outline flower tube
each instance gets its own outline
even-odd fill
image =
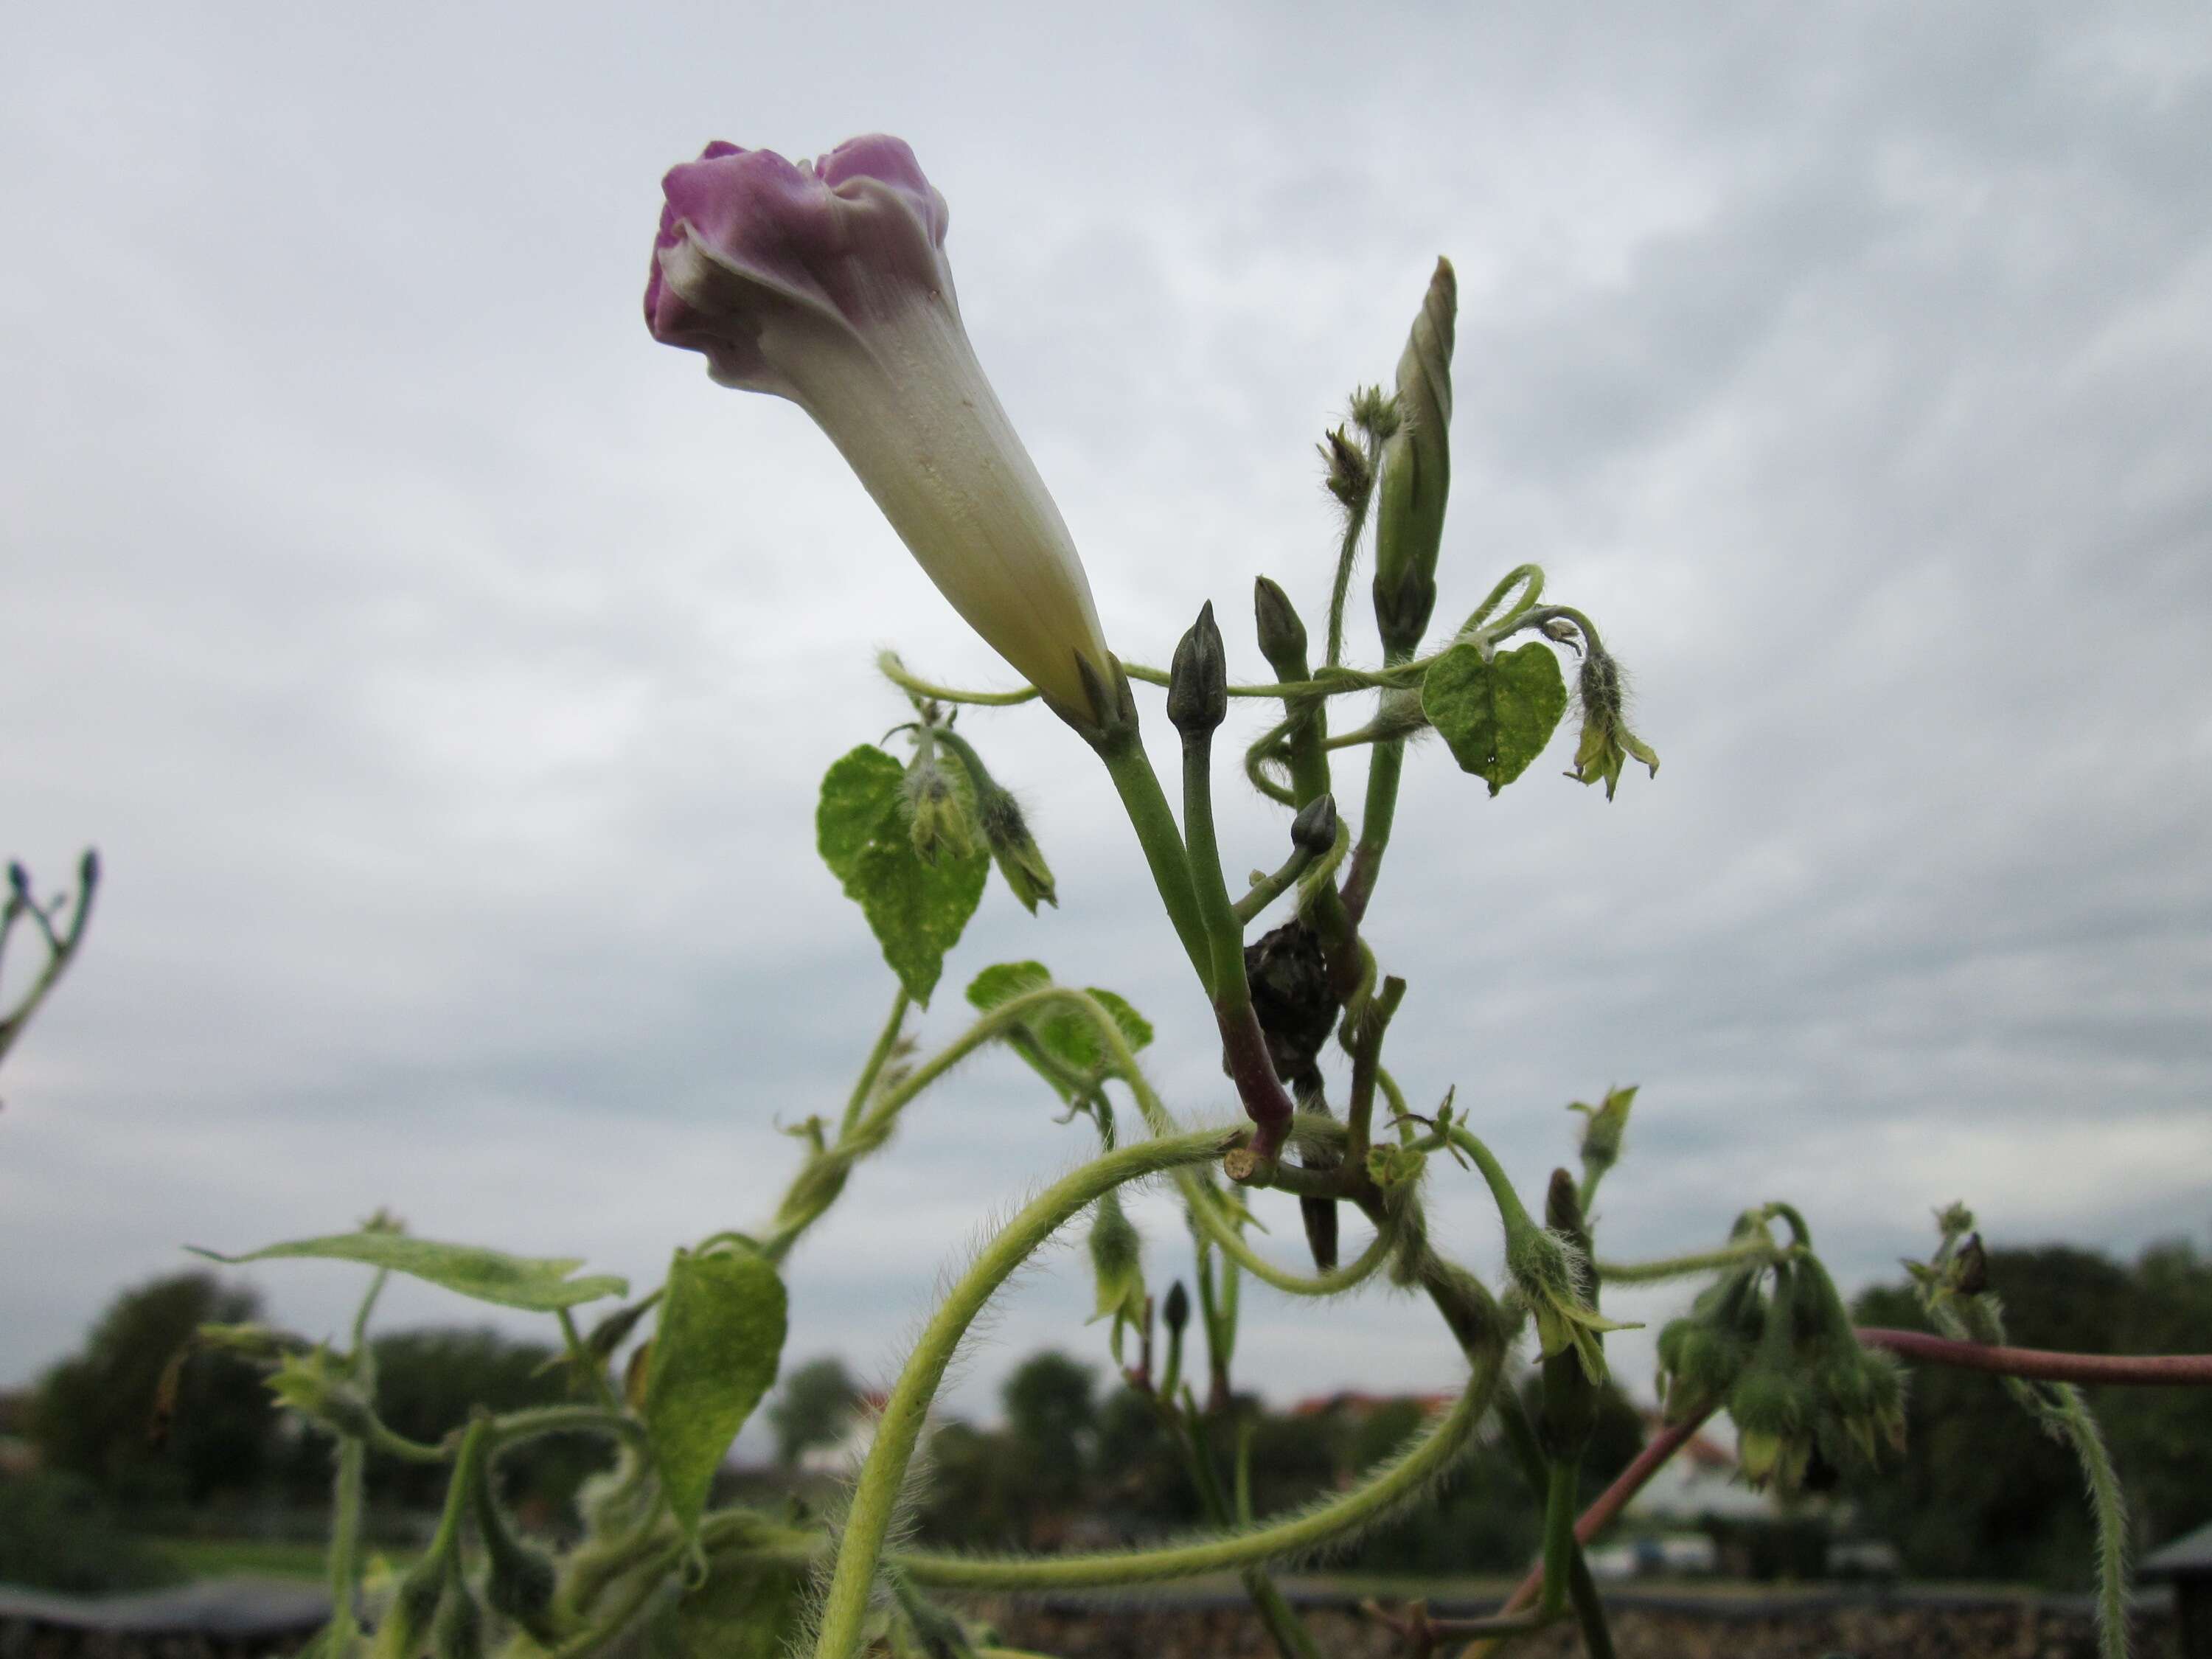
[[[983,373],[963,328],[944,248],[948,210],[902,140],[877,135],[852,139],[814,162],[718,143],[669,173],[645,301],[646,321],[657,340],[702,352],[718,383],[782,396],[801,405],[830,437],[924,570],[963,617],[1057,708],[1089,726],[1107,720],[1085,687],[1117,684],[1083,568],[1059,512]]]

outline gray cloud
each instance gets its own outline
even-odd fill
[[[1756,1199],[1798,1197],[1852,1279],[1924,1245],[1928,1206],[1966,1196],[2002,1237],[2136,1244],[2206,1224],[2212,744],[2201,642],[2212,616],[2210,32],[2192,9],[1991,6],[1716,11],[1694,30],[1642,13],[1455,18],[1409,7],[1346,31],[1319,11],[853,13],[831,27],[697,10],[644,20],[466,7],[233,22],[138,6],[34,19],[0,74],[10,253],[0,274],[0,471],[11,507],[0,647],[7,848],[51,871],[97,840],[112,885],[81,969],[9,1065],[0,1176],[0,1376],[31,1374],[121,1281],[171,1266],[184,1240],[236,1247],[334,1228],[389,1201],[422,1228],[651,1274],[673,1243],[760,1215],[790,1163],[775,1126],[837,1103],[890,989],[852,913],[808,852],[820,769],[896,718],[866,665],[884,643],[943,676],[1003,684],[795,410],[725,393],[643,336],[635,315],[658,171],[714,134],[805,153],[872,126],[905,132],[951,198],[963,302],[980,349],[1085,550],[1110,639],[1156,661],[1205,598],[1237,619],[1255,568],[1290,580],[1317,620],[1329,531],[1308,447],[1355,381],[1387,376],[1436,252],[1463,279],[1446,612],[1525,557],[1607,627],[1666,769],[1609,806],[1545,763],[1494,802],[1430,744],[1415,754],[1373,938],[1413,985],[1393,1063],[1419,1098],[1455,1085],[1516,1176],[1534,1183],[1571,1145],[1564,1101],[1640,1079],[1632,1157],[1605,1195],[1608,1254],[1695,1246]],[[793,1267],[794,1345],[885,1366],[973,1230],[1080,1151],[1001,1056],[927,1101]],[[949,1034],[966,975],[1014,955],[1126,991],[1160,1024],[1159,1080],[1185,1110],[1229,1110],[1196,1007],[1103,779],[1048,718],[1028,710],[972,724],[1030,805],[1066,905],[1039,923],[990,898],[927,1022]],[[1344,1341],[1255,1294],[1240,1363],[1268,1391],[1450,1380],[1449,1346],[1418,1310],[1383,1298],[1340,1310]],[[1050,1340],[1096,1353],[1079,1260],[1062,1255],[1012,1291],[959,1397],[981,1405],[1005,1357]],[[288,1319],[334,1328],[348,1275],[311,1266],[255,1275]],[[1473,1183],[1443,1176],[1437,1224],[1477,1264],[1495,1264],[1494,1226]],[[1235,867],[1276,861],[1280,823],[1242,799],[1223,818]],[[1184,1258],[1171,1205],[1139,1205],[1163,1278]],[[454,1317],[459,1304],[419,1291],[393,1317]]]

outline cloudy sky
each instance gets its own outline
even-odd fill
[[[637,314],[661,171],[713,137],[805,155],[871,129],[906,136],[952,205],[951,250],[970,332],[1083,548],[1109,640],[1158,662],[1202,600],[1220,605],[1239,674],[1259,675],[1245,597],[1263,569],[1320,613],[1331,533],[1311,445],[1355,382],[1387,374],[1437,252],[1461,272],[1455,477],[1440,619],[1528,558],[1605,627],[1666,767],[1612,803],[1558,776],[1568,739],[1496,801],[1433,744],[1415,754],[1370,939],[1410,984],[1393,1066],[1416,1097],[1457,1097],[1531,1188],[1572,1144],[1565,1101],[1639,1081],[1631,1156],[1606,1192],[1601,1246],[1624,1257],[1704,1246],[1748,1202],[1793,1198],[1852,1283],[1926,1248],[1931,1206],[1967,1199],[1995,1240],[2136,1247],[2212,1224],[2212,26],[2196,5],[2094,8],[1990,3],[1651,9],[1242,7],[48,6],[17,16],[0,70],[1,848],[52,878],[96,842],[111,873],[84,958],[0,1079],[0,1383],[31,1377],[117,1287],[222,1249],[341,1230],[387,1204],[424,1234],[567,1255],[649,1280],[677,1243],[764,1217],[793,1160],[776,1127],[839,1104],[891,991],[868,934],[811,851],[814,785],[830,759],[900,718],[869,664],[886,643],[942,678],[1005,686],[805,417],[650,343]],[[1011,1057],[992,1055],[924,1101],[792,1265],[793,1356],[836,1350],[880,1376],[977,1229],[1083,1151]],[[1033,708],[970,720],[1060,872],[1063,908],[1031,921],[994,884],[922,1029],[941,1042],[975,969],[1016,956],[1125,993],[1158,1024],[1157,1074],[1179,1110],[1228,1112],[1201,1006],[1091,757]],[[1457,1361],[1432,1316],[1382,1294],[1316,1316],[1251,1292],[1239,1376],[1264,1392],[1450,1384]],[[1077,1254],[1019,1285],[956,1395],[978,1410],[1011,1360],[1048,1342],[1104,1358]],[[358,1275],[303,1263],[253,1273],[279,1317],[318,1335],[337,1326]],[[1489,1267],[1497,1231],[1475,1182],[1445,1171],[1433,1197],[1444,1240]],[[1281,827],[1225,789],[1232,869],[1278,861]],[[1159,1288],[1188,1261],[1172,1209],[1140,1206]],[[391,1298],[395,1320],[470,1316],[427,1288]],[[1273,1202],[1273,1249],[1297,1259],[1294,1212]]]

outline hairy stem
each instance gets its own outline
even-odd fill
[[[1709,1251],[1642,1262],[1594,1261],[1592,1272],[1600,1282],[1616,1284],[1650,1283],[1779,1259],[1787,1250],[1764,1241],[1754,1241]]]
[[[893,999],[891,1009],[850,1095],[841,1123],[841,1137],[850,1133],[866,1109],[878,1077],[899,1041],[912,998],[902,982]]]
[[[1586,1546],[1601,1534],[1676,1452],[1693,1437],[1717,1406],[1717,1401],[1657,1433],[1606,1490],[1583,1512],[1574,1528],[1577,1542]],[[1500,1607],[1501,1614],[1509,1614],[1534,1604],[1542,1591],[1543,1573],[1540,1565],[1526,1575]],[[1492,1651],[1496,1644],[1484,1641],[1468,1648],[1459,1659],[1479,1659]]]
[[[1883,1349],[1909,1360],[2023,1379],[2096,1385],[2198,1386],[2212,1384],[2212,1354],[2127,1356],[2062,1352],[1957,1340],[1922,1332],[1884,1328],[1859,1328],[1855,1334],[1863,1346]]]
[[[1424,1491],[1460,1456],[1488,1407],[1500,1371],[1494,1359],[1474,1370],[1460,1399],[1403,1456],[1381,1470],[1369,1484],[1283,1519],[1245,1531],[1140,1551],[1002,1559],[901,1553],[892,1559],[919,1583],[957,1590],[1030,1592],[1163,1582],[1299,1556],[1376,1522]]]
[[[1028,1205],[988,1243],[955,1285],[928,1324],[883,1407],[871,1447],[855,1484],[823,1607],[816,1650],[818,1659],[848,1659],[860,1649],[879,1559],[927,1414],[961,1338],[1000,1285],[1064,1224],[1106,1192],[1146,1176],[1212,1161],[1243,1137],[1207,1129],[1119,1148],[1059,1181]],[[911,1574],[918,1583],[935,1583],[919,1571]]]

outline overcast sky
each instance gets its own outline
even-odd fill
[[[1320,617],[1332,532],[1311,445],[1355,382],[1387,376],[1438,252],[1461,273],[1454,482],[1440,621],[1524,559],[1595,617],[1635,677],[1637,723],[1666,763],[1612,803],[1563,779],[1570,736],[1496,801],[1433,744],[1415,752],[1370,937],[1410,985],[1392,1065],[1417,1100],[1457,1097],[1531,1193],[1572,1146],[1565,1101],[1639,1081],[1630,1154],[1602,1204],[1607,1255],[1703,1247],[1748,1202],[1792,1198],[1852,1285],[1928,1248],[1931,1206],[1965,1198],[1997,1243],[2206,1239],[2212,1175],[2212,28],[2201,7],[1990,4],[1558,8],[73,5],[19,12],[0,63],[0,849],[58,878],[89,842],[110,873],[84,958],[0,1077],[0,1382],[31,1377],[117,1288],[219,1249],[338,1231],[388,1205],[423,1234],[568,1255],[649,1282],[676,1244],[765,1217],[794,1158],[776,1127],[839,1105],[892,988],[862,923],[812,853],[814,785],[830,759],[901,718],[870,660],[887,643],[939,677],[1004,687],[1012,676],[951,614],[797,409],[719,388],[639,320],[659,173],[714,137],[805,156],[875,129],[905,136],[952,207],[950,248],[971,335],[1074,532],[1115,647],[1156,663],[1207,598],[1250,677],[1249,579],[1265,569]],[[927,1097],[792,1263],[792,1358],[836,1350],[880,1378],[977,1229],[1085,1150],[1003,1054]],[[1064,904],[1031,921],[994,884],[921,1029],[943,1041],[975,969],[1017,956],[1125,993],[1159,1026],[1156,1073],[1179,1111],[1228,1113],[1204,1009],[1091,756],[1033,708],[963,723],[1028,803]],[[1318,1316],[1250,1291],[1238,1377],[1266,1393],[1451,1385],[1458,1359],[1427,1310],[1379,1293]],[[955,1396],[976,1411],[1012,1360],[1048,1342],[1104,1360],[1078,1252],[1010,1294]],[[358,1273],[301,1263],[253,1273],[276,1316],[317,1336],[338,1327]],[[1476,1182],[1447,1169],[1432,1196],[1443,1241],[1490,1269],[1497,1227]],[[1224,783],[1231,871],[1279,861],[1280,823]],[[1180,1220],[1158,1196],[1138,1206],[1156,1290],[1188,1266]],[[395,1322],[473,1318],[471,1306],[418,1287],[386,1304]],[[1262,1203],[1283,1259],[1301,1258],[1294,1211]],[[1616,1345],[1631,1383],[1648,1387],[1650,1334]],[[1655,1322],[1687,1293],[1617,1298]]]

